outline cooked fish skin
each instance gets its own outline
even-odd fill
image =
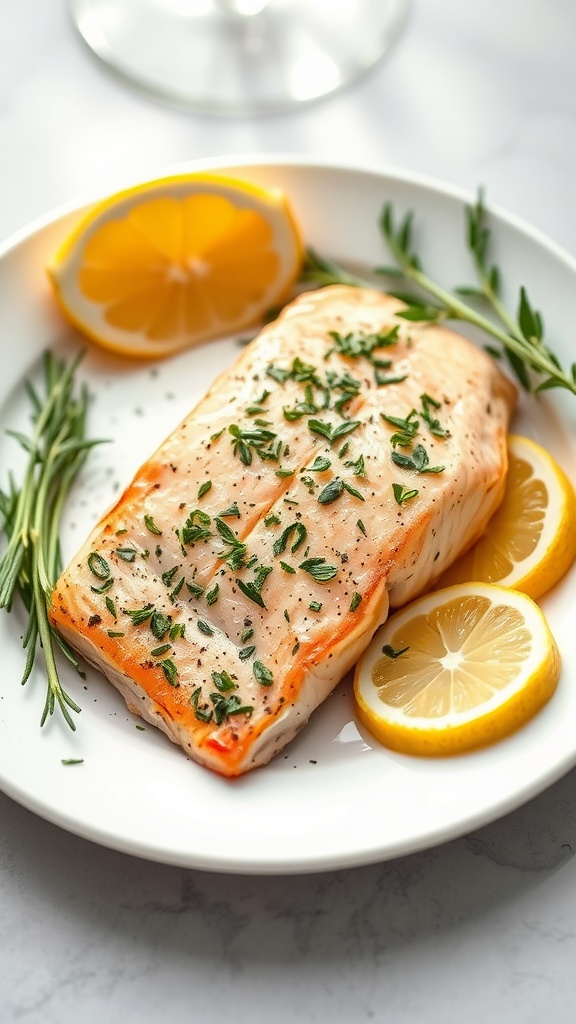
[[[50,620],[67,641],[117,686],[131,710],[161,729],[197,762],[231,777],[268,762],[298,731],[356,661],[389,611],[422,594],[482,532],[502,499],[507,466],[506,437],[517,390],[492,359],[466,338],[437,325],[412,324],[397,317],[403,303],[376,290],[334,286],[301,295],[261,332],[142,467],[112,509],[105,513],[58,581],[52,597]]]

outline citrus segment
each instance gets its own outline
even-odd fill
[[[126,355],[141,357],[162,356],[219,335],[228,335],[258,322],[269,309],[287,300],[300,270],[303,249],[298,230],[284,194],[278,189],[265,190],[244,182],[207,175],[185,175],[156,181],[116,194],[93,208],[56,252],[47,270],[62,310],[73,323],[99,344]]]
[[[555,690],[560,671],[560,660],[557,648],[540,608],[523,593],[483,583],[453,586],[424,596],[393,615],[376,634],[356,667],[354,689],[359,719],[386,746],[405,753],[433,756],[452,754],[489,744],[517,730],[545,704]]]
[[[545,449],[528,438],[512,435],[508,439],[509,464],[504,500],[490,521],[483,537],[441,577],[437,584],[439,588],[471,580],[489,582],[521,590],[536,599],[553,587],[570,567],[576,556],[576,498],[572,485],[561,468]]]

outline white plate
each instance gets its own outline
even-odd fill
[[[481,752],[447,760],[421,760],[386,752],[355,724],[349,686],[344,682],[315,714],[307,729],[270,765],[235,781],[226,781],[195,765],[150,726],[141,732],[114,689],[94,671],[83,684],[73,672],[63,672],[65,686],[83,707],[73,734],[56,714],[42,731],[38,726],[46,685],[39,670],[23,690],[20,685],[23,657],[19,639],[26,619],[18,610],[0,616],[1,677],[0,686],[0,787],[17,801],[66,829],[113,848],[166,863],[221,871],[275,873],[314,871],[373,862],[432,846],[493,820],[537,794],[576,763],[576,660],[572,657],[576,585],[575,572],[542,601],[565,661],[559,689],[549,704],[529,725],[505,742]],[[420,249],[426,265],[448,286],[472,281],[472,272],[463,240],[463,204],[475,197],[412,176],[268,159],[244,164],[220,163],[220,168],[261,183],[283,186],[289,194],[309,244],[333,258],[370,267],[387,259],[376,224],[384,200],[416,210]],[[89,433],[114,439],[112,443],[95,451],[73,495],[63,530],[65,558],[72,555],[87,531],[140,462],[177,422],[238,349],[234,341],[221,341],[153,366],[126,362],[90,351],[81,370],[94,395]],[[80,340],[59,320],[42,271],[47,258],[78,216],[73,210],[47,220],[8,244],[0,254],[0,317],[4,358],[0,383],[0,427],[26,425],[29,413],[23,379],[38,373],[39,353],[48,346],[70,353]],[[508,302],[514,303],[520,283],[526,285],[535,305],[546,313],[547,338],[568,365],[576,312],[576,262],[529,228],[501,212],[493,215],[497,259],[505,270]],[[525,403],[513,427],[545,443],[570,473],[575,465],[576,400],[554,391]],[[19,455],[14,440],[1,436],[0,466],[15,466]],[[64,767],[61,758],[84,758],[82,765]]]

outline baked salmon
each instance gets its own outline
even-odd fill
[[[482,532],[501,500],[507,467],[506,437],[517,391],[490,357],[458,334],[435,325],[412,324],[397,317],[401,302],[374,290],[335,286],[301,295],[258,335],[137,473],[114,507],[105,513],[57,583],[51,601],[51,621],[69,643],[106,675],[123,695],[130,709],[161,729],[193,759],[224,775],[234,776],[265,763],[291,740],[358,658],[390,610],[420,595]]]

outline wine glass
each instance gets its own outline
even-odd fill
[[[374,64],[392,44],[405,21],[410,0],[69,0],[71,14],[79,31],[91,49],[111,68],[157,97],[204,112],[237,115],[274,112],[319,99],[351,81]]]

